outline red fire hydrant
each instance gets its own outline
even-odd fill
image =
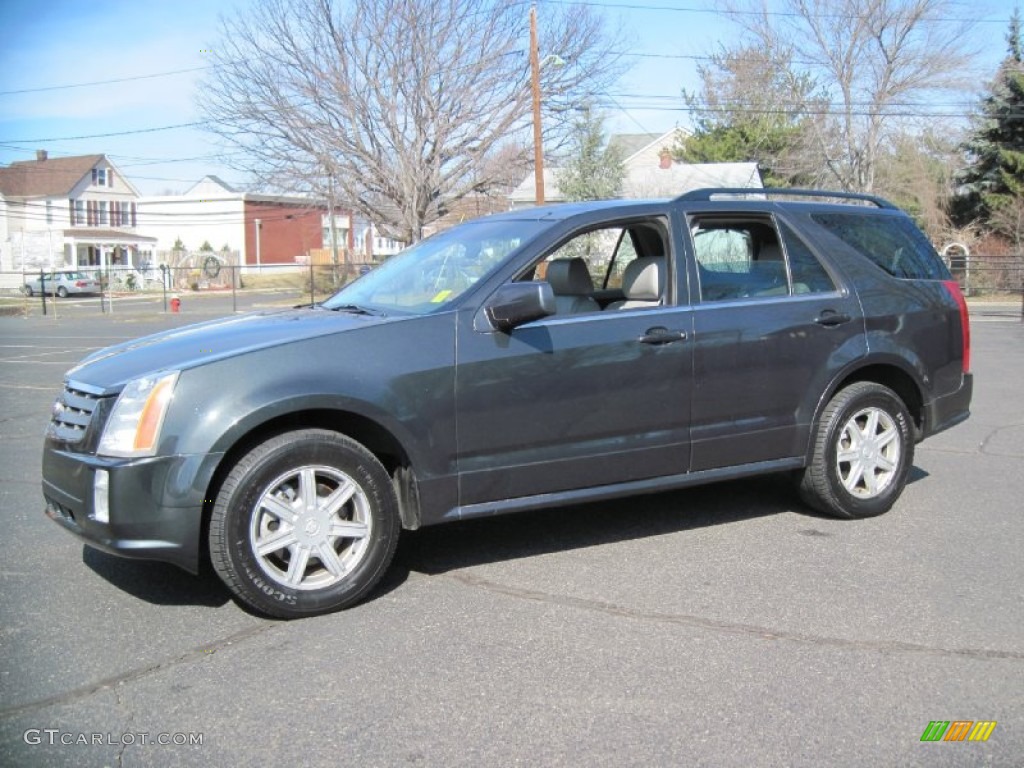
[[[173,296],[170,300],[170,307],[172,313],[177,313],[180,311],[181,301],[179,297]]]

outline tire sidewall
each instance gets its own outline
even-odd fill
[[[841,406],[835,411],[827,429],[824,456],[824,470],[832,493],[850,517],[859,518],[877,516],[889,510],[903,491],[913,462],[914,447],[912,426],[909,413],[903,402],[894,392],[880,385],[873,385],[866,388],[850,391]],[[838,452],[838,441],[844,427],[857,412],[870,407],[877,408],[886,412],[896,424],[900,441],[900,458],[895,475],[883,492],[871,499],[863,499],[855,496],[846,489],[839,475],[836,459]]]
[[[244,459],[238,466],[244,468],[236,486],[223,498],[219,498],[213,514],[223,514],[225,550],[224,555],[246,602],[264,612],[280,616],[304,616],[332,611],[356,602],[377,582],[390,561],[397,535],[397,507],[388,474],[370,454],[362,455],[333,433],[323,433],[313,438],[294,441],[275,440],[267,444],[254,464],[247,466]],[[339,583],[317,590],[298,590],[281,585],[265,573],[251,547],[250,526],[256,503],[272,481],[284,474],[302,465],[320,465],[337,468],[359,485],[369,501],[372,529],[367,549],[358,565]]]

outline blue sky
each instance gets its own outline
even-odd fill
[[[0,164],[34,157],[34,149],[47,149],[52,156],[107,153],[144,195],[183,190],[207,173],[216,173],[229,182],[245,185],[244,175],[217,164],[215,137],[195,127],[105,137],[101,135],[196,122],[196,86],[209,60],[204,51],[217,42],[219,16],[247,6],[250,0],[114,0],[27,2],[23,0],[1,0],[0,27],[5,33],[0,52]],[[589,4],[601,6],[628,49],[647,56],[633,58],[634,67],[608,95],[611,105],[605,128],[614,132],[661,132],[687,123],[687,113],[677,110],[681,88],[695,88],[698,59],[726,40],[731,28],[724,17],[709,11],[715,4],[709,0],[588,0]],[[993,70],[1004,53],[1006,24],[980,24],[979,32],[992,40],[984,48],[983,69]],[[964,6],[964,13],[977,18],[1008,19],[1015,0],[996,0]],[[67,86],[170,72],[177,74],[98,85]],[[543,24],[543,1],[539,13]]]

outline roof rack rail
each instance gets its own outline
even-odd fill
[[[897,207],[886,199],[873,195],[862,193],[792,188],[702,188],[687,192],[674,199],[678,202],[686,202],[709,201],[716,195],[739,195],[790,196],[811,197],[855,200],[870,203],[882,209],[896,209]]]

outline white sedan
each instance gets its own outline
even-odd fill
[[[31,296],[43,292],[43,284],[45,281],[45,292],[49,294],[55,294],[59,297],[64,298],[71,294],[101,293],[101,285],[99,281],[81,272],[72,270],[44,273],[43,281],[38,277],[25,283],[23,290],[27,296]]]

